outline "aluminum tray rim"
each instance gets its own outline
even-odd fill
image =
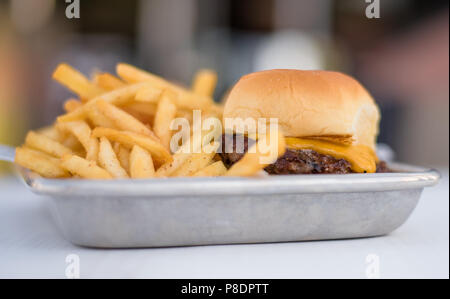
[[[19,171],[27,186],[36,194],[62,197],[75,196],[87,197],[92,196],[125,197],[148,197],[199,196],[232,195],[287,194],[309,193],[356,192],[399,190],[421,188],[435,185],[439,181],[440,175],[437,170],[397,163],[390,163],[391,168],[402,171],[391,173],[320,175],[283,175],[245,178],[239,177],[191,178],[182,178],[134,180],[127,179],[119,180],[46,179],[20,167]]]

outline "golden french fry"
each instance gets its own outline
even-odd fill
[[[89,160],[93,161],[97,161],[98,157],[99,145],[98,139],[94,138],[91,138],[89,141],[88,147],[86,150],[86,159]]]
[[[89,81],[84,75],[70,66],[64,63],[59,64],[53,74],[53,79],[54,79],[74,92],[83,98],[91,99],[105,92],[105,91]]]
[[[159,88],[163,88],[172,87],[173,85],[166,80],[156,75],[150,73],[128,64],[124,63],[120,63],[116,65],[116,71],[119,76],[128,83],[147,82],[154,86]]]
[[[122,167],[108,139],[104,137],[100,137],[99,153],[98,156],[99,165],[111,174],[115,178],[127,178],[129,177],[126,171]]]
[[[134,117],[128,113],[103,100],[100,100],[95,103],[95,106],[98,110],[101,113],[113,122],[114,126],[120,130],[128,131],[137,133],[149,136],[153,138],[156,137],[152,130],[146,126]]]
[[[137,145],[134,145],[132,150],[130,154],[130,174],[132,178],[149,178],[154,176],[155,170],[152,159],[151,154],[144,149]]]
[[[150,153],[154,159],[155,164],[160,165],[172,161],[172,158],[168,150],[160,143],[149,136],[127,131],[119,131],[114,129],[98,127],[93,130],[92,137],[105,137],[112,141],[115,141],[125,145],[131,148],[135,145],[138,145],[143,148],[150,152]]]
[[[64,132],[60,130],[55,125],[47,127],[45,127],[37,130],[36,132],[58,142],[64,146],[68,148],[73,152],[79,154],[84,150],[81,144],[77,138],[73,135],[67,132]]]
[[[180,167],[192,154],[187,153],[183,153],[179,152],[181,153],[175,153],[172,157],[173,160],[162,165],[157,170],[155,176],[158,177],[168,177]]]
[[[25,142],[26,146],[39,150],[43,152],[59,158],[66,154],[71,154],[72,152],[71,150],[60,143],[44,135],[39,134],[32,131],[29,131],[26,137]]]
[[[90,138],[89,142],[88,147],[86,150],[86,159],[89,160],[93,161],[97,161],[98,157],[99,145],[98,139],[94,138]]]
[[[96,85],[105,90],[109,91],[117,89],[125,86],[126,84],[121,80],[115,76],[109,73],[96,73],[94,77],[94,81]]]
[[[150,126],[151,127],[153,127],[154,119],[155,113],[156,115],[157,106],[156,104],[148,103],[136,102],[125,106],[120,107],[123,109],[123,110],[130,114],[143,123]]]
[[[203,153],[193,154],[172,174],[174,176],[190,176],[192,175],[209,164],[215,155],[217,153],[213,152],[211,153]]]
[[[203,147],[211,143],[211,142],[219,132],[215,132],[220,128],[215,127],[207,132],[195,131],[191,136],[188,143],[182,145],[172,157],[174,159],[170,162],[166,163],[159,168],[156,173],[156,177],[168,177],[171,175],[194,154],[202,152]],[[200,139],[200,143],[198,144],[193,140]]]
[[[57,121],[58,123],[63,122],[73,121],[84,120],[87,116],[87,110],[85,105],[83,106],[78,108],[74,110],[63,115],[57,117]]]
[[[227,171],[227,169],[222,161],[217,161],[213,163],[200,170],[193,174],[194,177],[204,177],[219,176],[224,175]]]
[[[90,106],[86,108],[88,120],[92,123],[94,127],[99,127],[116,128],[116,127],[113,121],[100,112],[96,105],[90,105]]]
[[[54,158],[41,152],[36,151],[25,147],[16,148],[15,159],[15,163],[31,170],[39,174],[44,177],[51,178],[67,177],[69,175],[67,171],[60,167],[59,163],[59,159]]]
[[[80,152],[84,151],[84,149],[82,145],[79,141],[74,135],[68,134],[63,138],[63,139],[61,142],[63,145],[70,149],[74,152]]]
[[[170,149],[170,142],[172,134],[170,128],[170,124],[175,117],[177,108],[173,103],[170,93],[164,92],[159,103],[157,107],[157,111],[155,117],[153,127],[155,133],[160,139],[162,144],[168,149]]]
[[[212,70],[204,69],[197,72],[194,78],[192,87],[192,91],[196,94],[205,96],[212,97],[217,83],[217,73]]]
[[[150,129],[153,125],[154,119],[154,117],[156,113],[156,105],[154,104],[140,103],[134,103],[134,104],[123,106],[120,108],[137,119],[142,123],[150,127]]]
[[[119,63],[116,68],[116,71],[119,76],[127,82],[132,83],[142,82],[146,82],[157,88],[165,89],[173,91],[176,95],[175,99],[175,103],[177,107],[188,109],[207,109],[213,102],[211,97],[200,95],[193,93],[193,92],[171,83],[155,75],[139,69],[130,65],[122,63]]]
[[[123,105],[130,102],[134,99],[136,93],[141,87],[146,85],[146,83],[139,83],[135,84],[129,85],[123,87],[103,94],[99,96],[94,98],[85,104],[81,107],[71,112],[64,115],[58,117],[57,120],[59,122],[65,122],[70,121],[81,120],[87,117],[87,113],[88,109],[98,101],[103,100],[112,104],[117,105]]]
[[[281,131],[272,130],[266,135],[262,135],[255,145],[253,145],[244,156],[227,171],[226,176],[253,176],[268,165],[274,163],[278,158],[284,154],[286,148],[285,139]],[[276,134],[277,139],[268,143],[268,141],[272,141],[270,137],[274,134]],[[265,153],[261,151],[261,148],[266,148],[267,152]],[[277,155],[272,155],[270,154],[277,153]]]
[[[87,123],[83,121],[74,121],[72,122],[63,122],[57,124],[57,128],[63,131],[69,132],[75,136],[83,146],[86,152],[86,160],[97,161],[98,151],[99,145],[97,139],[91,136],[91,130]]]
[[[97,165],[95,161],[91,161],[87,160],[75,155],[66,155],[61,158],[61,166],[72,174],[77,175],[83,178],[92,179],[111,179],[113,178],[109,172],[102,168]]]
[[[119,160],[122,167],[129,173],[130,169],[129,161],[130,159],[130,151],[119,143],[117,142],[115,142],[114,146],[114,150],[118,159]]]
[[[163,92],[163,88],[159,88],[149,85],[143,87],[136,93],[135,100],[139,102],[152,103],[156,104],[159,100]]]
[[[65,134],[56,128],[56,126],[52,125],[53,126],[49,126],[42,128],[41,128],[36,131],[37,133],[45,136],[61,143],[65,140],[66,136]]]
[[[137,113],[145,115],[152,118],[156,115],[157,105],[152,103],[134,102],[132,103],[121,107],[123,109],[131,114]]]
[[[71,99],[66,100],[64,103],[64,109],[67,113],[71,112],[75,110],[83,105],[83,103],[81,103],[81,101],[74,99],[71,98]]]

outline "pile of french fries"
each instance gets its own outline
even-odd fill
[[[127,64],[119,63],[116,68],[117,76],[109,73],[96,73],[89,79],[67,64],[60,64],[53,73],[53,78],[73,92],[77,96],[64,102],[65,114],[59,116],[53,125],[28,133],[24,145],[16,149],[16,163],[47,178],[122,179],[130,178],[143,179],[156,177],[213,176],[229,175],[233,176],[254,175],[266,166],[255,160],[262,154],[257,151],[253,154],[248,154],[228,170],[215,152],[220,145],[213,142],[213,138],[220,136],[222,132],[200,131],[200,146],[210,145],[216,149],[211,152],[195,151],[193,143],[181,144],[179,150],[172,153],[170,149],[171,138],[174,133],[170,125],[174,119],[181,117],[192,123],[192,110],[201,110],[203,117],[212,116],[222,120],[222,105],[214,103],[212,96],[217,82],[217,76],[214,71],[202,70],[196,74],[191,88],[185,88],[170,82],[162,78]],[[280,135],[278,145],[280,156],[284,151],[284,138]],[[185,151],[188,145],[192,151]]]

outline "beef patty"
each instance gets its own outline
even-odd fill
[[[306,149],[301,150],[287,149],[286,150],[285,154],[279,158],[278,158],[276,162],[266,167],[264,170],[270,174],[339,174],[352,173],[351,165],[346,159],[337,159],[329,155],[324,155],[312,150]],[[222,153],[220,154],[225,165],[229,167],[241,159],[247,150],[249,146],[253,145],[255,141],[246,137],[242,138],[236,138],[236,135],[223,134],[222,139]],[[381,161],[377,166],[376,172],[390,172],[385,162]],[[244,149],[244,153],[237,153],[235,148]]]

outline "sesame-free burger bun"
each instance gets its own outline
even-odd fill
[[[327,139],[346,140],[355,145],[357,144],[366,145],[374,149],[378,132],[378,125],[380,117],[379,109],[368,91],[355,79],[339,72],[323,71],[308,71],[277,69],[252,73],[244,76],[235,84],[226,100],[223,118],[267,118],[277,118],[281,129],[286,137],[322,137]]]

